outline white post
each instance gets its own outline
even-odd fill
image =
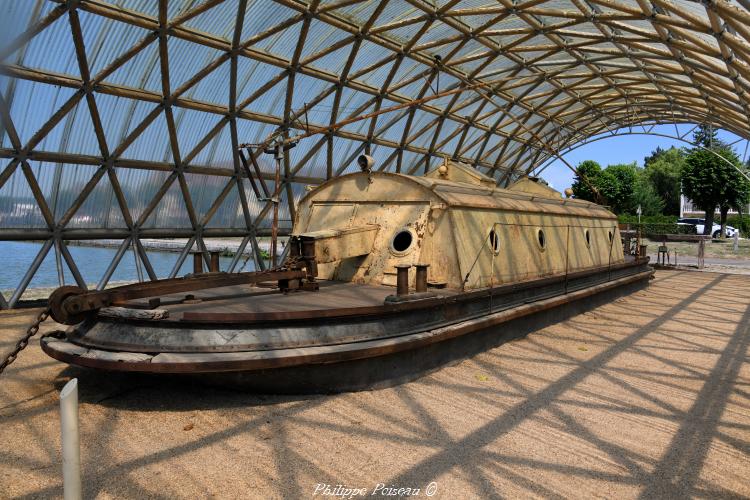
[[[75,377],[65,385],[60,394],[61,429],[64,500],[81,500],[80,458],[78,400],[78,383]]]
[[[738,252],[739,246],[739,240],[738,242],[739,236],[739,230],[735,230],[733,240],[734,240],[733,245],[733,250],[736,254]]]

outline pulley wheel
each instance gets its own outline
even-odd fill
[[[83,321],[87,317],[87,312],[75,313],[69,313],[63,306],[64,301],[69,297],[86,293],[84,289],[76,286],[63,286],[56,289],[49,297],[48,302],[50,309],[50,315],[56,322],[68,325],[74,325]]]

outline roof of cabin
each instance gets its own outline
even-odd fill
[[[308,199],[320,202],[321,198],[315,199],[317,195],[322,195],[326,202],[346,201],[353,202],[363,198],[360,193],[336,189],[336,185],[342,183],[356,183],[358,179],[369,177],[374,184],[384,180],[402,183],[409,183],[419,189],[413,193],[424,192],[426,201],[430,197],[435,196],[449,207],[474,208],[504,211],[515,211],[532,212],[612,219],[617,217],[604,207],[587,201],[552,197],[547,193],[543,195],[517,190],[447,180],[438,178],[381,172],[362,173],[358,172],[333,179],[311,191],[301,203]],[[374,190],[374,200],[380,193],[384,202],[390,202],[393,190],[389,189]],[[373,191],[367,198],[372,201]],[[411,199],[421,199],[418,195]]]
[[[390,174],[409,180],[429,190],[451,207],[476,208],[509,211],[535,212],[553,214],[562,214],[612,219],[617,217],[604,207],[587,201],[572,199],[553,198],[548,196],[496,187],[493,188],[438,179],[397,174]]]

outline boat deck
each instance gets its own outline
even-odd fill
[[[47,498],[62,496],[58,413],[60,388],[73,376],[79,379],[83,493],[86,498],[311,498],[318,483],[368,489],[368,496],[378,483],[423,489],[435,481],[437,498],[539,497],[682,498],[750,497],[747,467],[750,462],[750,331],[750,276],[659,270],[648,288],[480,354],[418,380],[383,390],[320,396],[262,396],[180,382],[168,378],[78,369],[48,358],[34,340],[0,378],[0,497]],[[0,312],[0,351],[9,350],[39,310]],[[47,321],[41,332],[60,327]]]
[[[161,303],[158,307],[169,311],[169,320],[181,320],[184,313],[238,314],[269,313],[324,310],[342,308],[352,308],[381,306],[388,295],[395,294],[395,287],[356,284],[344,282],[319,281],[320,290],[316,292],[306,291],[295,291],[284,294],[275,288],[244,285],[229,286],[190,292],[199,302],[185,301],[186,293],[174,294],[161,296]],[[148,308],[148,299],[137,299],[126,303],[139,308]],[[441,294],[450,294],[451,292],[441,290]]]
[[[345,282],[318,280],[320,291],[293,291],[285,294],[279,292],[274,283],[266,283],[261,286],[243,285],[227,286],[184,293],[168,294],[160,296],[160,304],[156,307],[169,311],[168,321],[183,321],[186,314],[194,320],[205,314],[213,321],[221,321],[220,315],[242,315],[307,312],[323,315],[325,311],[366,308],[382,306],[389,295],[395,295],[397,289],[392,286],[361,284]],[[141,309],[152,309],[148,298],[131,300],[119,305]],[[436,297],[447,297],[459,294],[458,290],[430,287],[429,291]],[[524,286],[524,283],[543,282],[544,278],[508,284],[506,286]],[[626,255],[625,264],[616,266],[618,268],[635,263],[635,258]],[[556,275],[548,279],[561,279],[561,275]],[[583,270],[578,273],[587,273],[595,270]]]

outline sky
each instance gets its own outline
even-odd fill
[[[616,137],[610,137],[588,144],[561,155],[573,168],[585,160],[593,160],[597,162],[604,168],[608,165],[612,164],[637,162],[638,166],[643,167],[643,159],[657,148],[667,149],[672,146],[683,147],[689,145],[681,141],[654,135],[627,135]],[[555,189],[561,192],[572,185],[574,174],[561,160],[557,159],[549,164],[539,175],[544,179]],[[738,142],[733,147],[740,158],[750,157],[750,148],[746,149],[748,141],[741,139],[732,133],[721,130],[717,133],[721,139],[728,143]],[[654,128],[651,132],[675,136],[675,125],[661,125]],[[693,125],[680,125],[678,129],[681,135],[693,129]],[[689,133],[688,138],[693,136]]]

